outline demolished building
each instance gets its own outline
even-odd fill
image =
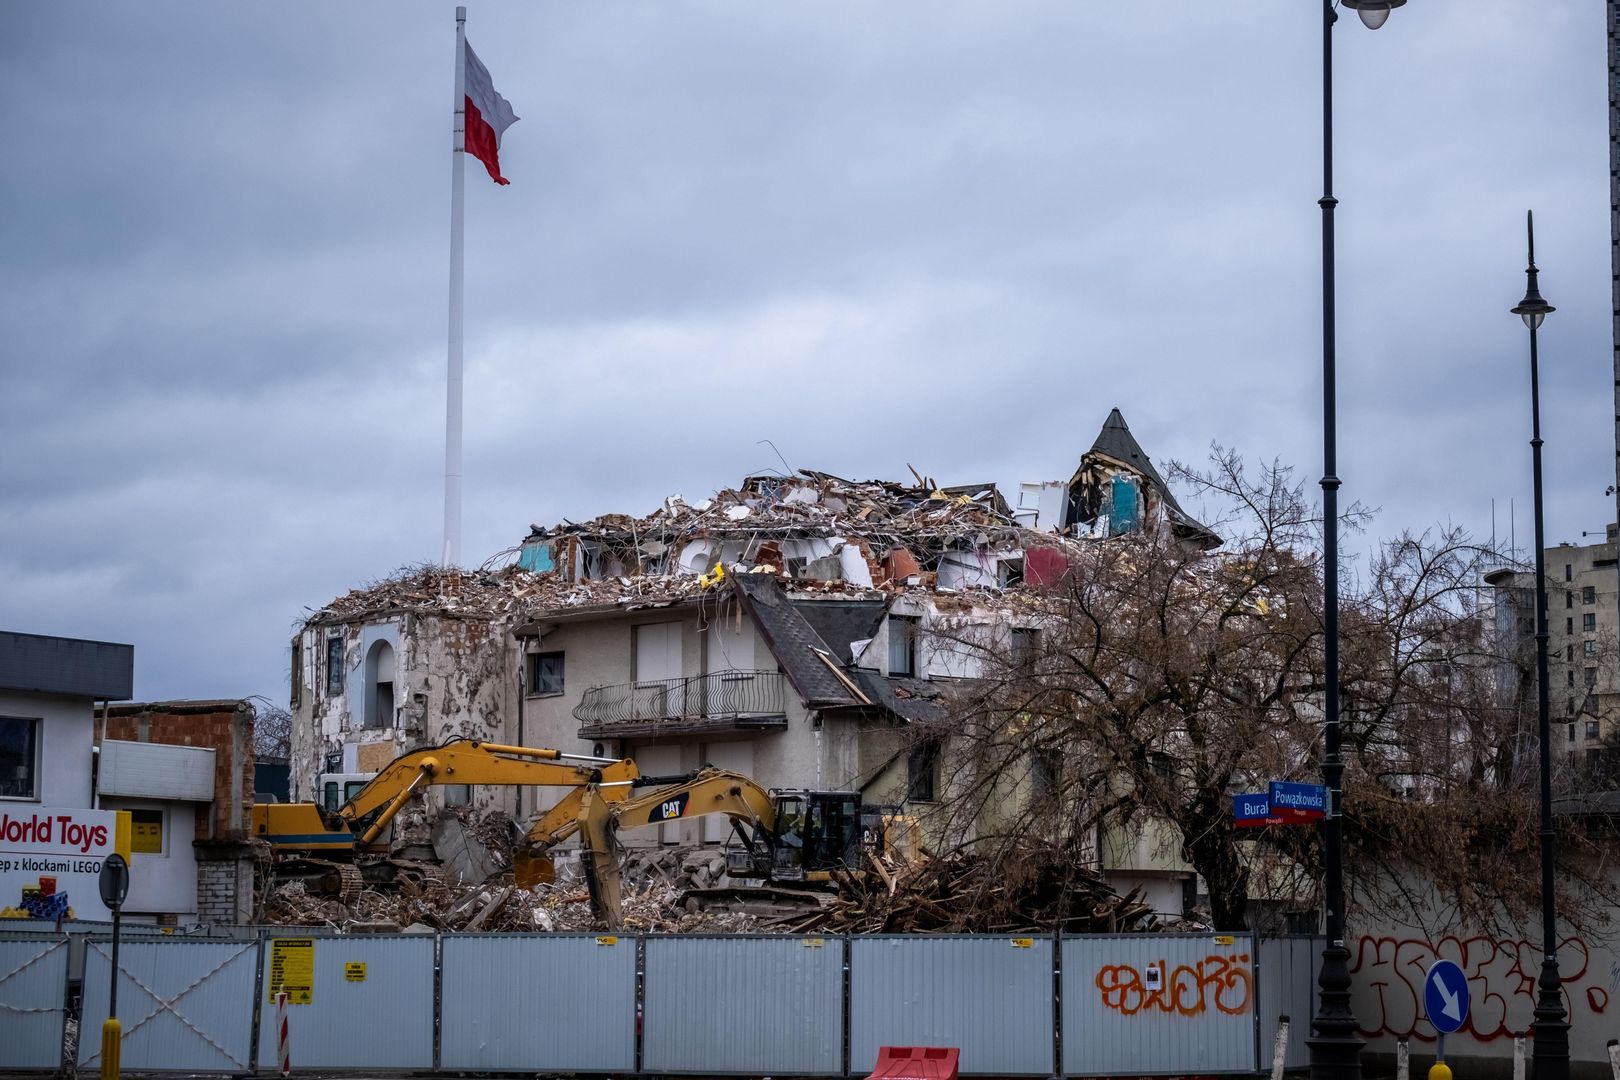
[[[600,757],[634,757],[643,775],[672,775],[712,765],[744,773],[768,787],[860,790],[866,803],[920,810],[940,797],[939,757],[914,730],[941,716],[950,686],[976,674],[976,648],[1017,648],[1019,635],[1039,632],[1029,592],[1062,580],[1080,545],[1145,530],[1162,530],[1200,549],[1219,542],[1179,506],[1115,409],[1069,481],[1025,486],[1015,509],[992,483],[943,486],[913,472],[913,482],[854,481],[814,470],[746,477],[738,486],[692,502],[673,495],[644,517],[617,514],[530,530],[512,566],[486,573],[424,567],[352,592],[309,616],[294,643],[293,798],[342,799],[343,789],[401,753],[458,736],[547,747]],[[521,819],[561,798],[563,791],[430,790],[396,830],[395,843],[422,841],[441,800],[503,810]],[[723,841],[730,825],[716,817],[667,823],[626,842],[689,844]]]

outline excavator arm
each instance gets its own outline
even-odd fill
[[[574,799],[585,785],[599,780],[628,781],[639,775],[633,761],[569,755],[555,749],[519,747],[465,740],[403,755],[387,766],[336,813],[352,830],[358,831],[357,842],[362,845],[373,843],[416,791],[426,786],[453,784],[486,785],[558,786],[575,788],[563,801]],[[628,792],[628,787],[610,786],[609,793]],[[555,807],[541,820],[548,820],[557,812]]]
[[[595,916],[607,929],[618,929],[622,918],[618,831],[712,814],[724,814],[753,838],[773,836],[777,809],[770,793],[745,776],[712,768],[702,770],[683,782],[657,788],[647,794],[613,800],[614,788],[591,783],[580,790],[580,808],[577,824],[581,837],[581,859]]]

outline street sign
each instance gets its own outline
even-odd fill
[[[113,852],[104,859],[98,880],[98,884],[101,898],[106,907],[115,910],[121,907],[127,895],[129,887],[129,866],[120,854]]]
[[[1454,961],[1439,959],[1430,966],[1424,984],[1424,1000],[1425,1014],[1437,1032],[1441,1034],[1452,1033],[1461,1028],[1468,1016],[1470,1003],[1468,982],[1461,968]]]
[[[1234,816],[1240,823],[1270,817],[1270,803],[1267,795],[1262,793],[1232,795]]]
[[[1269,804],[1276,810],[1290,810],[1309,815],[1309,819],[1314,820],[1326,815],[1326,789],[1322,785],[1277,781],[1272,781],[1269,790]]]
[[[1232,796],[1233,803],[1234,825],[1238,827],[1260,827],[1276,825],[1304,824],[1319,820],[1323,815],[1318,812],[1277,806],[1266,793],[1250,793]]]

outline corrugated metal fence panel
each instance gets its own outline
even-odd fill
[[[850,1071],[857,1076],[869,1072],[882,1045],[959,1047],[962,1074],[1049,1075],[1053,1074],[1053,943],[1051,938],[862,936],[851,939]]]
[[[288,1004],[289,1057],[298,1069],[359,1068],[430,1070],[433,1064],[434,936],[422,934],[394,936],[313,937],[314,981],[309,1005]],[[275,1069],[278,1057],[274,1002],[269,993],[270,965],[274,939],[296,937],[297,933],[284,931],[267,940],[259,993],[261,1019],[258,1061],[260,1070]],[[363,970],[349,969],[350,964],[364,965]]]
[[[1255,983],[1251,937],[1244,935],[1117,935],[1070,938],[1063,941],[1062,973],[1063,1074],[1072,1075],[1210,1074],[1224,1072],[1253,1072],[1256,1068]]]
[[[119,1017],[123,1031],[121,1061],[124,1071],[201,1072],[246,1072],[250,1066],[257,943],[181,939],[124,941],[120,945]],[[100,1030],[107,1016],[111,941],[93,938],[86,946],[84,994],[78,1053],[79,1066],[99,1066]]]
[[[55,1071],[62,1064],[66,990],[69,949],[66,937],[50,939],[32,936],[15,940],[0,940],[0,1032],[0,1070]]]
[[[644,963],[643,1068],[646,1072],[772,1075],[840,1075],[843,1070],[843,939],[835,937],[669,937],[646,937]],[[739,1023],[738,1017],[759,1018],[766,1003],[772,1004],[770,1022]]]
[[[633,1072],[635,1067],[635,938],[626,936],[603,938],[581,935],[445,935],[442,942],[441,1067],[446,1070],[553,1072]]]
[[[1256,944],[1257,986],[1260,1066],[1269,1070],[1280,1015],[1290,1016],[1290,1028],[1284,1066],[1290,1069],[1307,1067],[1309,1063],[1308,1037],[1316,1000],[1316,979],[1320,970],[1320,954],[1326,939],[1305,937],[1259,939]]]

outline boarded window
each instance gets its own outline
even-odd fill
[[[131,819],[131,852],[137,854],[161,855],[163,852],[164,812],[158,809],[136,809],[129,811]]]

